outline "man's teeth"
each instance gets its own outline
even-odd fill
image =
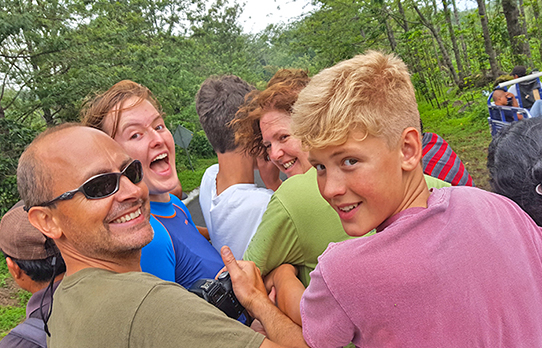
[[[297,159],[294,159],[286,163],[284,163],[282,164],[285,169],[288,169],[294,165]]]
[[[163,159],[167,157],[167,154],[166,153],[162,153],[164,154],[158,155],[158,156],[154,158],[152,162],[157,161]]]
[[[138,210],[134,212],[121,217],[113,221],[115,223],[123,223],[131,220],[136,218],[141,215],[141,208],[138,209]]]
[[[342,207],[341,207],[338,209],[344,212],[348,212],[355,208],[359,205],[359,203],[357,204],[353,204],[348,206]]]

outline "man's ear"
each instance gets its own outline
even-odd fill
[[[46,207],[33,207],[28,211],[28,216],[29,222],[46,236],[54,240],[59,239],[62,235],[62,229],[58,226],[57,221],[54,217],[52,212],[50,208]]]
[[[406,171],[411,171],[420,165],[422,157],[422,147],[420,135],[419,131],[413,127],[408,127],[403,131],[401,139],[401,152],[403,156],[402,169]]]
[[[13,261],[10,257],[6,257],[6,262],[8,269],[9,273],[11,274],[14,279],[20,279],[22,275],[23,272],[22,271],[16,262]]]

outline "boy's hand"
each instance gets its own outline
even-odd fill
[[[234,292],[237,298],[240,302],[254,317],[258,318],[258,309],[260,309],[262,304],[268,304],[271,302],[268,297],[261,275],[260,271],[252,261],[237,261],[228,246],[223,246],[221,250],[221,255],[225,265],[230,275]]]

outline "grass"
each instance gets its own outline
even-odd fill
[[[192,159],[192,163],[194,167],[194,171],[191,170],[190,165],[180,164],[182,165],[177,164],[178,176],[182,185],[183,191],[187,194],[196,188],[200,186],[201,180],[203,176],[206,169],[213,164],[218,163],[216,157],[209,159]]]
[[[0,306],[0,340],[14,327],[24,320],[25,316],[26,305],[31,295],[29,292],[19,289],[13,297],[17,298],[18,305]],[[0,288],[7,289],[8,285],[6,281],[7,278],[11,277],[7,268],[5,258],[0,257]]]
[[[487,157],[487,149],[492,138],[491,137],[487,120],[488,113],[486,103],[486,97],[479,93],[480,97],[473,99],[474,103],[463,111],[461,111],[462,106],[455,107],[449,106],[441,109],[433,108],[430,104],[421,102],[419,105],[420,115],[424,124],[424,130],[437,133],[443,137],[450,145],[461,159],[470,175],[471,175],[476,186],[483,189],[489,190],[489,175],[486,167]],[[464,99],[463,106],[468,102]],[[468,100],[472,102],[471,97],[471,93]],[[460,96],[455,100],[462,100]]]

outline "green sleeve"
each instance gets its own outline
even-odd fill
[[[154,348],[185,347],[242,347],[259,348],[265,337],[239,322],[228,317],[222,312],[198,297],[173,283],[163,283],[154,287],[142,301],[135,315],[130,332],[129,347]]]
[[[277,195],[273,195],[263,216],[260,224],[256,232],[248,246],[243,258],[245,260],[253,261],[260,270],[264,276],[280,265],[286,263],[297,265],[303,264],[303,253],[300,244],[297,229],[291,217],[280,200]]]
[[[447,187],[451,186],[451,184],[447,182],[431,176],[424,174],[425,180],[427,185],[429,189],[434,188],[438,189],[439,188]]]

